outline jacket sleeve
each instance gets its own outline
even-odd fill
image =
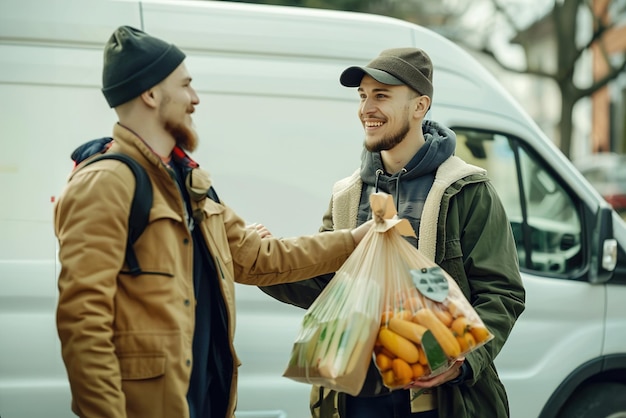
[[[261,238],[257,232],[245,227],[244,221],[229,208],[224,206],[223,219],[226,236],[233,262],[234,277],[238,283],[263,286],[295,282],[334,272],[342,265],[356,247],[351,231],[345,230],[288,238]]]
[[[59,296],[56,315],[58,333],[61,343],[62,355],[69,379],[73,401],[73,410],[82,417],[126,417],[124,396],[122,392],[120,370],[113,344],[114,298],[116,290],[118,273],[123,267],[127,232],[128,216],[133,193],[133,184],[123,180],[119,172],[126,169],[128,176],[133,177],[129,169],[120,162],[111,162],[120,166],[118,171],[98,171],[86,169],[76,174],[55,206],[55,230],[59,243],[59,258],[61,269],[58,281]],[[104,191],[103,184],[108,184]]]
[[[460,239],[460,254],[454,250],[459,246],[453,242],[437,243],[445,245],[444,258],[441,264],[458,282],[463,292],[486,326],[494,334],[495,338],[466,357],[473,373],[465,383],[471,385],[479,379],[485,368],[491,365],[505,343],[516,321],[525,309],[525,291],[519,270],[518,257],[511,228],[503,206],[495,190],[489,181],[466,186],[461,193],[451,199],[445,228],[458,230]],[[458,257],[462,257],[462,263],[453,261]]]
[[[302,281],[268,286],[259,286],[259,289],[275,299],[284,303],[293,305],[307,310],[313,302],[319,295],[334,276],[333,272]],[[327,232],[333,230],[332,217],[332,198],[329,207],[323,217],[323,225],[320,227],[319,232]]]
[[[334,272],[324,275],[298,282],[273,285],[269,286],[258,286],[262,291],[275,299],[284,303],[293,305],[307,310],[334,276]]]

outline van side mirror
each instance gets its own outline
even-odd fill
[[[607,282],[612,278],[617,262],[617,242],[613,237],[613,221],[612,223],[613,209],[606,207],[601,207],[597,215],[595,230],[593,236],[591,251],[591,267],[589,279],[590,283],[598,284]]]

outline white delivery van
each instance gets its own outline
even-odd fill
[[[100,92],[103,44],[118,25],[130,24],[176,44],[188,54],[187,65],[201,101],[194,116],[202,143],[193,156],[212,173],[218,194],[249,222],[263,222],[278,237],[317,232],[328,203],[333,182],[351,173],[359,163],[363,132],[357,118],[357,91],[339,86],[340,71],[353,64],[365,64],[386,47],[417,46],[427,50],[434,62],[434,101],[430,117],[457,130],[459,156],[487,168],[505,204],[514,231],[527,294],[527,307],[496,363],[508,391],[513,418],[606,418],[626,409],[626,226],[485,69],[456,45],[425,29],[394,19],[361,14],[207,1],[5,0],[0,1],[0,194],[0,417],[5,418],[70,418],[70,396],[55,326],[57,251],[52,222],[52,202],[62,189],[72,167],[71,150],[86,140],[109,135],[116,119]],[[304,311],[273,300],[255,287],[237,286],[238,320],[235,343],[241,358],[238,417],[307,418],[309,386],[282,377]]]

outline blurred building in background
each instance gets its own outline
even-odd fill
[[[592,97],[592,126],[591,139],[593,152],[613,152],[622,153],[626,152],[626,133],[624,128],[626,117],[626,74],[622,73],[614,82],[596,92]],[[606,7],[608,0],[593,0],[594,13],[600,15],[604,24],[611,24],[615,25],[605,33],[601,43],[596,43],[592,48],[593,53],[592,62],[592,71],[593,79],[597,80],[604,76],[610,69],[607,63],[607,56],[610,62],[622,59],[626,51],[626,8],[622,7],[621,12],[615,8],[614,13],[610,13],[611,9]],[[619,65],[616,61],[613,65]]]
[[[607,85],[588,97],[582,99],[575,105],[573,119],[574,125],[571,157],[573,161],[583,158],[591,153],[626,153],[626,73],[622,73]],[[602,16],[604,25],[613,25],[602,34],[600,41],[595,43],[587,50],[583,52],[576,73],[577,81],[582,85],[591,85],[607,75],[610,70],[608,62],[612,63],[614,67],[621,65],[626,51],[626,7],[620,7],[610,7],[611,0],[593,0],[594,14]],[[558,141],[558,131],[560,100],[553,81],[542,77],[531,77],[533,82],[525,83],[526,87],[512,92],[548,136]],[[514,37],[510,43],[522,46],[528,66],[549,73],[555,73],[561,69],[557,68],[557,42],[554,36],[554,21],[549,14],[534,22]],[[584,43],[591,39],[596,24],[591,13],[582,15],[579,19],[579,33]]]

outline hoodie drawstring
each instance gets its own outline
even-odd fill
[[[401,175],[407,172],[406,168],[402,168],[396,179],[396,197],[395,201],[396,211],[399,211],[399,207],[400,187],[400,179]],[[378,185],[380,176],[384,173],[382,169],[377,169],[375,173],[375,191],[377,194],[379,190]]]
[[[399,211],[399,206],[400,188],[400,176],[408,171],[404,168],[403,167],[401,171],[398,175],[396,181],[396,211]]]
[[[378,185],[380,175],[383,174],[383,170],[381,169],[377,169],[375,173],[375,193],[377,193],[379,192]]]

